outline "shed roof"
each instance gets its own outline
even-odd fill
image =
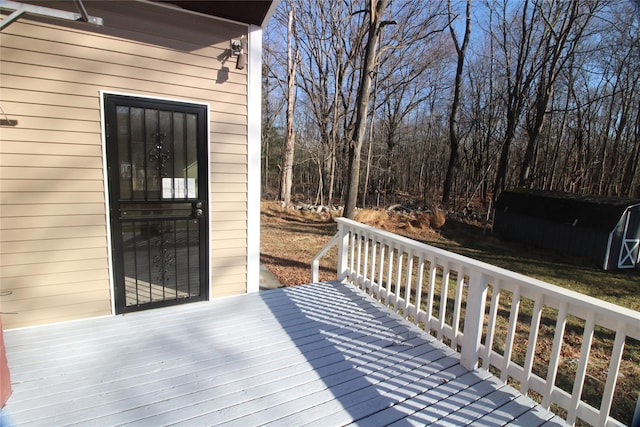
[[[635,199],[600,196],[561,192],[525,189],[513,189],[502,193],[495,204],[496,210],[513,213],[547,220],[559,223],[571,224],[576,227],[598,229],[609,232],[613,230],[627,208],[636,205],[640,205],[640,199]]]

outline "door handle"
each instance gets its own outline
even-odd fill
[[[198,201],[193,204],[193,217],[198,218],[204,216],[204,212],[203,207],[204,205],[202,201]]]

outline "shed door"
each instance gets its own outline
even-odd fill
[[[623,235],[619,259],[618,268],[635,268],[640,262],[640,208],[627,210],[625,227]]]
[[[135,97],[108,95],[105,99],[110,212],[114,278],[115,284],[116,311],[120,313],[207,299],[208,243],[207,218],[207,171],[206,126],[207,112],[204,106],[144,99]]]

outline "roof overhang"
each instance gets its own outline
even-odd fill
[[[222,18],[238,22],[260,26],[265,26],[275,9],[280,0],[214,0],[210,1],[204,0],[152,0],[159,2],[172,4],[183,9],[208,15]]]

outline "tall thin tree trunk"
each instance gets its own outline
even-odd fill
[[[286,132],[283,153],[283,165],[281,173],[280,194],[280,199],[287,206],[291,204],[291,196],[293,177],[293,166],[295,151],[295,134],[293,124],[295,100],[295,87],[296,61],[294,57],[292,44],[293,36],[293,10],[289,11],[288,32],[288,74],[287,78],[288,86],[287,102],[286,125]]]

